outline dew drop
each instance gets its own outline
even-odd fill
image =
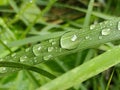
[[[34,57],[34,61],[36,64],[37,60],[37,57]]]
[[[96,27],[95,26],[94,24],[90,26],[90,30],[92,30]]]
[[[74,49],[78,47],[76,46],[78,46],[80,41],[78,37],[75,33],[76,32],[70,32],[66,33],[61,37],[60,42],[61,47],[65,49]]]
[[[108,29],[103,29],[101,33],[103,35],[109,35],[111,31],[110,31],[109,27]]]
[[[24,62],[30,59],[26,56],[21,56],[20,58],[20,62]]]
[[[48,60],[53,57],[52,56],[52,55],[46,55],[48,56],[44,56],[43,58],[44,60]]]
[[[28,48],[24,51],[27,52],[31,51],[30,50],[30,48]]]
[[[6,67],[0,67],[0,73],[3,73],[7,72],[6,69]]]
[[[36,44],[38,45],[33,46],[33,53],[37,56],[39,56],[41,53],[41,48],[42,50],[41,44]]]
[[[102,39],[102,36],[99,36],[99,39]]]
[[[91,37],[87,36],[86,35],[85,39],[89,39]]]
[[[52,45],[55,45],[57,43],[54,41],[53,40]]]
[[[119,31],[120,29],[120,20],[118,23],[118,27],[117,27]]]
[[[49,43],[52,43],[53,41],[53,39],[51,39],[50,38]]]
[[[54,48],[52,47],[48,47],[48,52],[52,52]]]

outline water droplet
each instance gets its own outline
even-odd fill
[[[108,27],[107,29],[103,29],[101,33],[103,35],[109,35],[111,31],[110,30]]]
[[[49,43],[51,43],[55,40],[51,39],[50,38]]]
[[[26,56],[21,56],[20,58],[20,62],[24,62],[29,60],[30,59]]]
[[[53,40],[52,45],[55,45],[57,43],[54,41]]]
[[[61,47],[65,49],[74,49],[78,47],[76,46],[78,46],[80,41],[76,34],[74,34],[78,32],[69,32],[67,33],[66,33],[61,37],[60,42]]]
[[[37,59],[36,61],[37,57],[34,57],[34,62],[37,62]]]
[[[99,39],[102,39],[102,36],[99,36]]]
[[[75,41],[77,38],[76,34],[75,36],[74,34],[71,39],[71,41]]]
[[[30,50],[30,48],[28,48],[24,51],[27,52],[31,51]]]
[[[39,56],[41,53],[41,48],[42,50],[41,44],[36,44],[38,45],[33,46],[33,53],[37,56]]]
[[[57,42],[53,40],[55,39],[50,39],[49,42],[50,43],[53,45],[57,44],[55,43]]]
[[[6,67],[0,67],[0,73],[3,73],[7,72],[6,69]]]
[[[118,30],[120,30],[120,20],[118,23]]]
[[[48,52],[53,52],[51,51],[55,48],[51,47],[48,47]]]
[[[91,37],[87,36],[86,35],[85,39],[89,39]]]
[[[96,27],[95,26],[94,24],[90,26],[90,30],[92,30]]]
[[[53,57],[52,56],[52,55],[46,55],[48,56],[44,56],[43,58],[44,60],[48,60]]]

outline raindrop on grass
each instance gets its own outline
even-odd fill
[[[53,57],[52,56],[52,55],[47,55],[43,57],[44,60],[48,60]]]
[[[66,33],[61,37],[60,42],[61,47],[65,49],[74,49],[78,47],[80,41],[77,34],[74,33],[76,32],[70,32]]]
[[[118,28],[119,31],[120,29],[120,20],[118,23],[117,29]]]
[[[96,27],[95,26],[94,24],[90,26],[90,30],[92,30]]]
[[[103,35],[109,35],[111,31],[110,30],[108,27],[107,29],[103,29],[101,33]]]
[[[53,39],[49,39],[49,43],[52,43],[54,40]]]
[[[99,36],[99,39],[102,39],[102,36]]]
[[[30,59],[26,56],[21,56],[20,58],[20,62],[25,62],[29,60]]]
[[[0,67],[0,73],[6,73],[7,71],[6,72],[6,67]]]
[[[52,52],[54,48],[52,47],[48,47],[48,52]]]
[[[85,39],[89,39],[91,37],[87,36],[86,35]]]
[[[41,53],[41,48],[42,50],[41,44],[36,44],[38,45],[33,46],[33,53],[37,56],[39,56]]]
[[[57,43],[54,41],[53,40],[52,45],[55,45]]]
[[[30,50],[30,48],[28,48],[24,51],[27,52],[31,51]]]

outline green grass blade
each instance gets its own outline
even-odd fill
[[[71,54],[72,53],[89,48],[91,48],[97,45],[98,45],[111,41],[120,39],[120,26],[119,24],[120,18],[114,18],[114,19],[103,22],[95,25],[90,25],[92,26],[82,29],[80,29],[78,33],[78,31],[75,31],[67,32],[61,36],[53,38],[54,39],[47,40],[39,44],[33,46],[29,48],[24,51],[19,52],[7,57],[3,58],[3,61],[10,61],[10,60],[15,62],[19,62],[30,65],[33,65],[41,63],[41,62],[50,60],[61,55]]]
[[[0,72],[0,76],[2,76],[8,73],[10,73],[10,72],[14,72],[19,70],[21,70],[21,69],[30,70],[38,73],[51,79],[53,79],[56,78],[56,76],[42,69],[35,67],[34,66],[26,65],[25,64],[15,63],[15,62],[0,62],[0,67],[2,67],[3,70],[2,70],[2,72]],[[11,67],[9,68],[9,67]],[[14,68],[16,68],[14,69]],[[11,69],[10,69],[11,68]],[[2,72],[3,72],[3,73]]]
[[[94,1],[95,0],[90,0],[88,7],[87,13],[86,14],[84,23],[83,27],[88,27],[90,23],[90,19],[92,12]]]
[[[104,72],[102,71],[106,70],[111,67],[119,63],[120,63],[120,56],[119,58],[120,52],[120,46],[119,46],[117,47],[116,47],[112,49],[111,50],[104,53],[105,54],[100,55],[97,57],[77,67],[72,70],[69,71],[56,79],[46,84],[38,89],[36,90],[64,90],[69,88],[77,84],[81,83],[89,78],[90,78],[100,73],[100,72]],[[114,56],[113,54],[114,52]]]

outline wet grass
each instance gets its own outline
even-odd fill
[[[67,0],[69,1],[55,0],[5,0],[0,2],[0,59],[0,89],[3,90],[56,90],[114,90],[119,90],[120,76],[119,66],[120,58],[120,48],[119,44],[120,34],[120,27],[119,8],[120,0],[97,1],[91,0],[89,2],[86,0],[80,1],[82,0]]]

